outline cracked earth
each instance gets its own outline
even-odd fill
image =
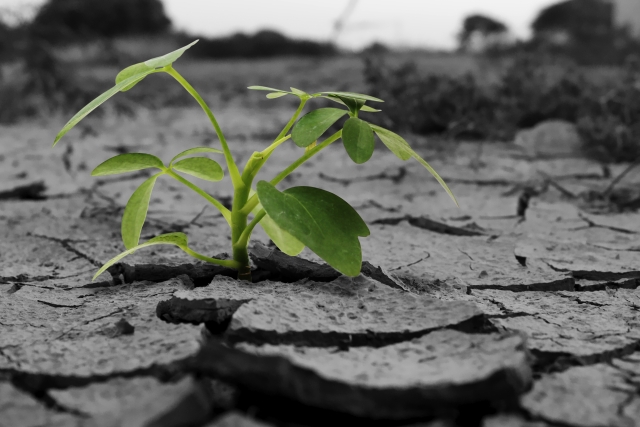
[[[448,182],[461,203],[458,210],[420,164],[400,161],[380,145],[371,161],[361,166],[352,165],[339,145],[328,148],[286,180],[286,186],[313,185],[335,192],[355,206],[372,230],[371,236],[362,240],[364,271],[357,279],[341,276],[308,251],[295,260],[275,250],[263,232],[256,232],[251,256],[258,284],[238,283],[228,269],[199,263],[173,248],[157,247],[135,253],[94,281],[90,279],[99,266],[122,250],[118,223],[129,195],[147,175],[142,173],[96,179],[89,177],[90,170],[117,151],[147,151],[166,160],[187,147],[208,144],[205,118],[195,109],[156,111],[118,122],[106,116],[87,123],[101,131],[71,134],[61,147],[49,149],[58,122],[34,129],[22,124],[1,129],[0,176],[0,426],[323,426],[327,425],[537,427],[640,426],[640,214],[585,196],[603,191],[625,165],[610,165],[610,173],[596,162],[578,158],[526,160],[516,148],[503,144],[486,144],[479,160],[475,146],[463,144],[446,154],[421,151]],[[187,233],[193,246],[201,253],[222,254],[230,243],[224,219],[193,194],[162,178],[155,187],[142,240],[173,230]],[[230,143],[241,160],[265,144],[250,125]],[[266,165],[264,177],[279,171],[300,154],[290,143]],[[203,186],[224,201],[232,195],[225,182]],[[619,188],[638,189],[640,172],[631,172]],[[282,121],[280,109],[267,118]]]

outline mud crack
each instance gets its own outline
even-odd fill
[[[465,228],[456,227],[424,217],[415,217],[407,215],[407,216],[392,218],[384,218],[373,221],[372,224],[391,225],[397,225],[403,221],[408,221],[409,224],[415,227],[442,234],[457,236],[482,236],[486,234],[482,228],[477,226],[473,227],[469,226]]]
[[[0,200],[46,200],[47,196],[44,194],[47,188],[43,181],[33,183],[12,188],[14,189],[5,190],[0,192]]]
[[[318,174],[319,178],[329,182],[339,183],[345,186],[348,186],[354,183],[361,182],[369,182],[375,180],[389,180],[395,184],[400,184],[404,180],[407,175],[407,171],[405,167],[398,168],[396,173],[391,173],[384,171],[378,174],[353,178],[339,178],[327,175],[321,172]]]

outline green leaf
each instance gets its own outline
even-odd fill
[[[149,67],[143,63],[139,63],[130,66],[120,71],[116,77],[115,83],[117,84],[123,81],[133,77],[140,77],[140,79],[120,90],[123,92],[130,90],[132,88],[149,74],[156,72],[154,68]]]
[[[177,60],[185,51],[199,41],[197,40],[186,46],[181,48],[168,54],[139,63],[130,66],[121,71],[116,77],[116,84],[127,79],[138,75],[140,79],[120,90],[124,92],[129,90],[142,80],[146,76],[157,71],[161,68],[171,64]]]
[[[326,92],[319,92],[319,94],[324,95],[331,95],[340,97],[344,97],[363,100],[368,101],[381,102],[385,102],[378,98],[371,96],[363,94],[356,93],[350,92],[324,91]]]
[[[260,201],[267,213],[277,225],[313,251],[330,265],[343,274],[350,276],[357,276],[360,272],[362,261],[361,247],[358,237],[365,237],[369,235],[369,229],[362,219],[354,209],[338,196],[323,190],[311,187],[294,187],[281,192],[268,182],[260,181],[257,186],[257,192]]]
[[[290,256],[296,256],[301,253],[305,246],[300,241],[296,239],[290,234],[279,227],[277,225],[268,214],[259,223],[265,232],[281,251]],[[263,208],[259,202],[252,211],[254,215],[258,214]],[[249,197],[250,199],[255,193],[255,191],[251,190]]]
[[[137,82],[145,76],[133,76],[119,83],[93,100],[71,118],[57,135],[54,141],[53,146],[57,144],[64,135],[76,125],[85,117],[99,106],[119,92],[130,85]]]
[[[434,177],[446,191],[457,206],[459,205],[454,195],[442,178],[438,174],[424,159],[416,153],[402,137],[393,132],[378,126],[370,124],[371,127],[380,139],[396,156],[402,160],[413,158],[423,165]]]
[[[365,101],[361,99],[357,99],[346,97],[337,96],[335,97],[341,99],[342,103],[347,106],[352,114],[356,115],[359,111],[364,105],[366,101]]]
[[[322,96],[322,97],[330,100],[350,108],[340,97],[327,95],[328,96]],[[373,108],[366,105],[362,105],[359,109],[360,111],[369,112],[379,112],[383,110]]]
[[[195,39],[195,41],[186,46],[169,53],[162,56],[150,59],[143,63],[148,67],[154,69],[161,68],[170,65],[182,56],[185,51],[194,45],[199,41]]]
[[[130,249],[138,245],[141,232],[143,226],[146,218],[151,195],[155,183],[157,179],[163,173],[159,173],[151,177],[142,183],[134,192],[127,203],[124,212],[121,225],[121,234],[125,248]]]
[[[300,147],[306,147],[313,143],[323,134],[338,120],[348,112],[345,110],[334,108],[321,108],[308,113],[297,122],[292,131],[292,138],[296,145]]]
[[[288,93],[284,92],[273,92],[268,94],[265,96],[269,99],[274,99],[282,97],[288,95]]]
[[[282,90],[264,86],[249,86],[248,89],[253,90],[257,90],[275,92],[281,92],[286,94],[289,93],[289,92]]]
[[[132,254],[137,250],[145,247],[162,244],[166,244],[178,246],[182,249],[187,248],[188,241],[187,236],[183,233],[175,232],[177,233],[170,233],[158,236],[149,240],[144,243],[131,248],[113,258],[103,265],[93,277],[93,281],[110,267],[115,264],[128,255]]]
[[[374,151],[375,143],[373,131],[367,122],[355,117],[347,120],[343,128],[342,138],[343,140],[344,146],[349,156],[356,164],[360,164],[364,163],[370,159]]]
[[[391,151],[399,158],[404,161],[405,161],[413,157],[415,153],[406,140],[393,132],[376,125],[370,124],[372,129],[380,139],[387,147]]]
[[[130,172],[153,167],[163,170],[164,166],[163,162],[157,157],[149,154],[141,153],[126,153],[110,158],[96,167],[91,174],[93,176],[102,176]]]
[[[170,166],[179,158],[194,154],[203,153],[212,153],[221,154],[224,152],[222,151],[214,148],[206,147],[196,147],[184,151],[173,157],[170,162]]]
[[[271,218],[268,213],[259,223],[263,230],[282,252],[290,256],[296,256],[300,254],[304,248],[304,244],[278,226]],[[262,204],[258,203],[251,211],[256,216],[262,209]],[[252,190],[249,193],[249,198],[253,197],[256,192]]]
[[[85,117],[103,103],[120,91],[125,91],[129,90],[148,75],[157,71],[157,69],[171,64],[176,60],[189,48],[199,41],[197,40],[190,44],[177,50],[163,56],[151,59],[143,63],[135,64],[126,68],[120,72],[116,78],[116,85],[96,98],[88,104],[69,120],[57,135],[52,146],[55,146],[64,135]]]
[[[363,105],[360,111],[369,112],[380,112],[383,110],[373,108],[366,105]]]
[[[221,166],[213,160],[203,157],[194,157],[181,160],[172,165],[172,169],[194,176],[201,179],[214,182],[222,180],[224,176],[224,173]]]
[[[292,93],[298,96],[303,96],[308,95],[307,93],[303,91],[293,87],[290,87]]]

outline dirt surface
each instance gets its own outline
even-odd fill
[[[90,278],[102,264],[122,250],[119,222],[127,199],[147,173],[91,178],[90,170],[115,153],[145,151],[167,160],[185,148],[214,144],[203,115],[197,109],[165,110],[140,114],[136,119],[92,118],[52,151],[49,145],[60,124],[4,127],[0,135],[0,404],[1,426],[261,426],[302,425],[546,427],[551,426],[640,426],[640,290],[640,214],[600,194],[626,165],[604,166],[581,158],[528,160],[516,146],[485,144],[480,157],[477,145],[462,144],[443,154],[419,149],[448,182],[461,203],[457,209],[419,163],[402,162],[379,145],[372,160],[361,167],[351,163],[340,144],[328,148],[289,177],[282,186],[313,185],[335,192],[352,204],[369,225],[372,236],[361,240],[365,262],[361,277],[342,277],[306,249],[296,261],[275,250],[262,230],[256,231],[252,257],[258,284],[237,283],[229,270],[197,262],[170,246],[139,251],[94,281]],[[142,240],[170,231],[184,231],[197,251],[213,255],[230,250],[225,220],[190,191],[162,177],[155,187]],[[232,149],[241,160],[270,142],[259,137],[254,122],[229,135]],[[301,153],[293,144],[284,144],[265,167],[264,178],[278,172]],[[638,190],[640,171],[628,174],[614,191],[624,194]],[[275,108],[258,117],[274,135],[284,112]],[[240,103],[220,116],[221,125],[241,124],[231,113],[250,114]],[[224,201],[231,193],[227,181],[202,186]]]

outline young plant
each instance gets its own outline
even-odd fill
[[[306,246],[341,273],[350,276],[358,275],[361,268],[361,250],[359,238],[369,236],[369,229],[357,212],[341,198],[329,192],[317,188],[302,186],[279,191],[276,186],[301,165],[331,144],[341,139],[348,155],[356,164],[362,164],[371,158],[375,145],[374,134],[401,160],[416,159],[435,177],[455,202],[454,196],[441,178],[398,134],[360,119],[358,113],[380,111],[367,106],[366,102],[384,102],[376,97],[350,92],[320,92],[312,94],[293,88],[288,91],[253,85],[248,89],[268,91],[267,98],[277,98],[289,95],[298,97],[300,101],[298,108],[271,145],[261,151],[253,153],[241,171],[235,161],[222,131],[214,115],[203,99],[171,65],[197,41],[169,54],[130,66],[116,76],[116,85],[91,102],[71,118],[55,138],[54,145],[72,128],[92,111],[117,93],[128,91],[150,74],[164,72],[173,77],[192,95],[207,115],[219,139],[222,150],[205,147],[195,147],[178,154],[166,165],[156,156],[140,153],[121,154],[102,163],[93,170],[92,176],[101,176],[154,168],[157,172],[141,184],[131,196],[124,210],[121,227],[122,238],[126,250],[109,261],[95,274],[94,279],[108,268],[136,250],[153,245],[175,245],[191,256],[206,262],[232,268],[238,270],[238,279],[251,281],[251,271],[247,247],[254,228],[259,224],[280,250],[292,256],[298,255]],[[170,177],[197,193],[219,210],[231,229],[231,247],[232,259],[214,259],[190,249],[186,234],[177,232],[160,235],[143,243],[139,242],[154,184],[162,176]],[[231,209],[184,177],[183,174],[214,182],[222,180],[224,173],[220,164],[213,160],[195,154],[223,154],[234,191]],[[290,139],[305,151],[301,156],[269,181],[259,181],[253,189],[255,177],[277,148]],[[325,98],[340,104],[340,108],[322,108],[311,111],[297,121],[307,102],[315,98]],[[330,127],[344,116],[348,117],[341,129],[319,142]]]

